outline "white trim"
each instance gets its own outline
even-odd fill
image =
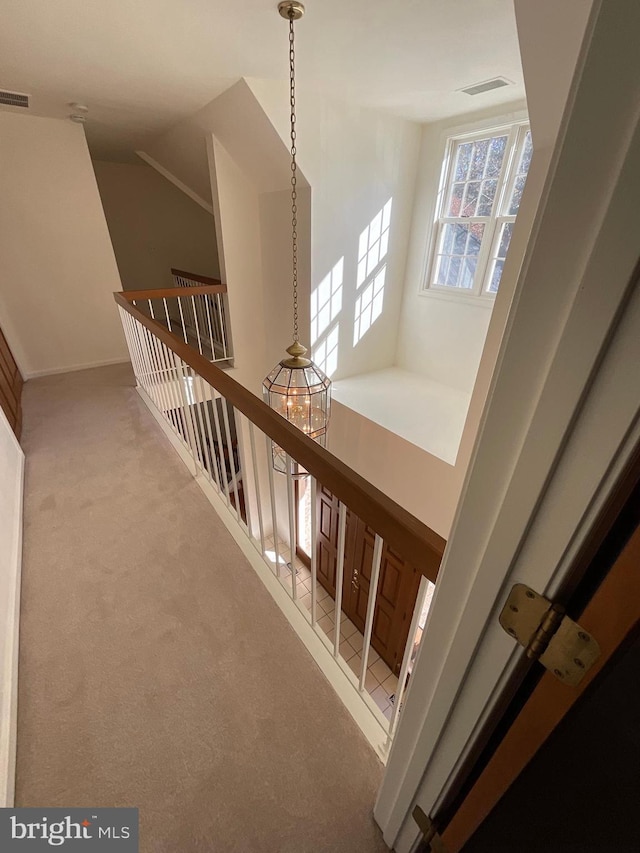
[[[463,303],[491,310],[495,303],[495,295],[487,296],[483,294],[476,295],[469,291],[453,288],[446,288],[431,288],[421,289],[418,295],[430,299],[436,299],[450,302]]]
[[[386,840],[399,853],[409,851],[418,833],[409,815],[414,801],[430,814],[451,787],[461,759],[481,744],[477,722],[499,710],[519,657],[509,637],[497,626],[496,615],[511,584],[520,580],[546,592],[566,585],[571,554],[584,539],[598,506],[608,495],[635,439],[640,407],[637,366],[640,361],[640,288],[628,286],[638,258],[637,244],[624,238],[635,209],[634,189],[640,177],[640,130],[636,103],[631,94],[640,86],[640,70],[626,62],[640,31],[640,15],[633,0],[623,0],[618,4],[597,4],[587,31],[570,96],[535,221],[476,444],[439,579],[401,723],[393,745],[375,813]],[[585,150],[584,129],[590,128],[591,145]],[[577,196],[565,190],[569,186],[582,188]]]
[[[233,515],[206,478],[201,473],[194,478],[278,606],[323,673],[383,764],[386,762],[388,751],[388,734],[380,713],[373,699],[366,692],[357,694],[358,681],[343,659],[336,660],[333,655],[331,642],[320,633],[316,633],[301,610],[269,568],[248,536],[245,528]],[[179,440],[153,402],[139,385],[136,390],[191,474],[193,467],[193,457]]]
[[[138,150],[134,152],[146,163],[168,180],[200,206],[213,216],[214,215],[213,206],[205,200],[187,185],[169,171],[149,155],[142,151]]]
[[[2,662],[2,682],[0,716],[0,808],[12,807],[14,803],[16,758],[19,643],[20,600],[22,563],[23,509],[24,481],[24,454],[8,423],[4,413],[0,409],[0,417],[10,434],[10,440],[18,455],[18,467],[13,504],[15,508],[14,532],[11,551],[8,562],[9,567],[9,592],[7,598],[7,623],[1,627],[5,636],[4,660]]]
[[[433,220],[426,248],[419,294],[446,293],[453,298],[480,299],[493,303],[496,294],[488,290],[488,278],[499,220],[505,217],[503,209],[515,183],[516,172],[524,147],[524,140],[531,127],[527,118],[507,123],[501,123],[447,135],[445,142],[440,178],[433,213]],[[454,183],[453,174],[456,151],[461,143],[507,134],[505,153],[498,178],[491,216],[452,217],[445,213]],[[481,223],[485,225],[481,247],[477,260],[473,288],[450,287],[434,283],[441,230],[445,224],[462,224]]]
[[[585,512],[554,574],[545,590],[545,595],[552,600],[558,597],[567,578],[572,563],[579,554],[581,547],[597,521],[626,466],[640,443],[640,417],[635,420],[626,439],[620,447]],[[516,645],[512,651],[504,670],[474,728],[473,732],[450,774],[447,782],[433,806],[434,812],[438,810],[454,787],[456,781],[469,759],[473,755],[475,746],[479,741],[496,708],[501,704],[501,698],[510,688],[523,665],[528,666],[523,649]]]
[[[420,274],[417,285],[417,294],[423,296],[440,295],[439,291],[431,291],[423,285],[429,277],[432,248],[434,244],[440,197],[444,189],[443,181],[445,177],[447,144],[449,139],[467,134],[473,135],[495,127],[509,126],[529,121],[525,102],[516,106],[510,111],[503,108],[499,111],[472,117],[461,124],[460,117],[440,123],[437,144],[442,153],[440,164],[432,183],[433,187],[431,194],[432,199],[428,207],[427,225]],[[454,294],[453,298],[465,298],[466,294]],[[490,302],[492,308],[495,300],[491,297]],[[423,135],[429,128],[428,124],[423,130]],[[424,144],[424,139],[421,143],[421,151]],[[431,184],[431,176],[428,179]]]
[[[74,372],[106,366],[131,362],[129,358],[118,357],[112,359],[102,360],[80,364],[64,366],[35,371],[24,371],[23,376],[25,381],[36,378],[52,375]]]

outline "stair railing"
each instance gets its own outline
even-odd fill
[[[431,595],[446,542],[440,536],[325,449],[318,445],[208,359],[171,325],[165,291],[151,292],[115,293],[139,393],[211,500],[253,547],[287,595],[290,621],[299,623],[302,613],[306,630],[321,640],[325,662],[317,661],[340,670],[343,687],[328,673],[339,694],[363,728],[345,691],[359,696],[374,727],[365,732],[383,758],[394,734],[424,618],[425,602]],[[298,508],[291,459],[309,473],[304,482],[311,495],[310,567],[304,572],[296,570]],[[391,631],[402,632],[401,651],[391,682],[396,687],[387,707],[383,708],[372,685],[375,673],[388,671],[380,653]],[[355,582],[344,562],[356,522],[365,529]],[[388,604],[397,598],[397,585],[403,583],[413,571],[414,592],[405,600],[406,612],[397,611],[390,621]],[[326,528],[320,509],[320,490],[334,501],[333,533]],[[275,472],[271,464],[273,443],[285,451],[288,475]],[[344,595],[351,596],[354,588],[359,592],[352,620],[346,617]],[[163,323],[149,304],[157,300],[162,305]],[[333,536],[330,555],[319,546]],[[360,626],[355,649],[354,619]],[[333,594],[327,595],[328,575]],[[314,641],[306,643],[313,655]]]
[[[228,320],[229,315],[226,301],[227,287],[219,281],[211,284],[125,292],[129,302],[143,314],[156,321],[196,350],[209,361],[229,366],[233,365],[233,351]]]
[[[192,333],[198,333],[205,339],[208,346],[217,355],[212,361],[223,361],[232,359],[229,332],[227,294],[226,286],[213,278],[171,268],[175,288],[191,288],[195,296],[187,303],[185,318]],[[219,289],[209,292],[202,292],[202,286],[212,286]]]

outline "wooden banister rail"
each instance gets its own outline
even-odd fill
[[[407,561],[431,581],[435,581],[446,542],[443,538],[382,492],[267,406],[263,401],[174,335],[156,321],[148,317],[131,304],[131,292],[113,293],[116,303],[150,331],[270,438],[328,489],[364,522],[374,530]]]
[[[127,301],[132,302],[137,300],[188,297],[200,295],[215,294],[222,294],[227,292],[227,285],[218,283],[214,285],[210,285],[193,287],[178,287],[150,290],[128,291],[123,291],[122,294]]]
[[[173,268],[171,270],[172,275],[193,281],[198,281],[205,285],[220,285],[221,281],[215,279],[210,277],[196,274]]]

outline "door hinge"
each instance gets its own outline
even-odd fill
[[[515,584],[499,617],[500,625],[525,648],[527,656],[533,660],[537,660],[559,679],[571,686],[577,686],[600,655],[599,645],[591,635],[566,615],[562,606],[553,603],[524,584]]]
[[[421,844],[418,849],[419,853],[446,853],[446,849],[432,819],[428,817],[420,807],[416,805],[413,810],[412,815],[420,830],[423,836]]]

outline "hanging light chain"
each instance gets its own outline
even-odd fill
[[[299,342],[298,321],[298,300],[297,287],[298,283],[297,266],[297,193],[296,130],[295,63],[294,24],[294,14],[292,9],[289,13],[289,49],[290,71],[290,116],[291,158],[291,191],[292,233],[292,272],[293,294],[293,342]]]

